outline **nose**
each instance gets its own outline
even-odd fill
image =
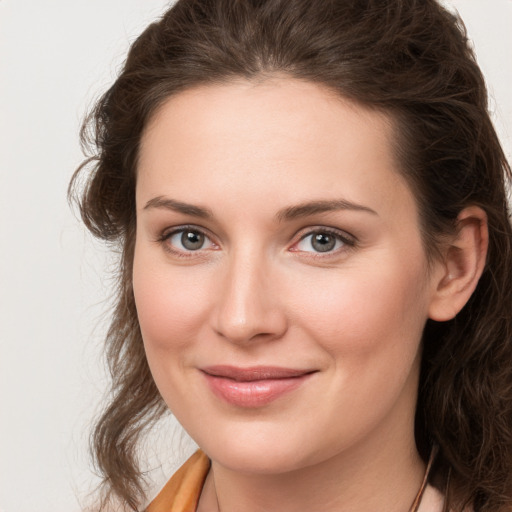
[[[279,287],[277,280],[272,280],[271,263],[265,262],[264,258],[253,255],[241,254],[233,257],[219,277],[218,293],[215,300],[215,306],[213,314],[213,327],[218,335],[234,343],[254,342],[258,340],[273,340],[281,338],[287,330],[287,320],[285,310],[280,301]]]

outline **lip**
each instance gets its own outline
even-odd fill
[[[293,391],[302,385],[316,370],[295,369],[267,366],[258,366],[245,368],[223,365],[200,368],[212,392],[224,401],[232,405],[249,408],[261,407],[270,403],[282,396]]]

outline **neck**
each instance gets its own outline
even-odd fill
[[[233,471],[213,461],[199,504],[198,512],[301,512],[305,510],[312,512],[375,512],[408,512],[422,483],[425,467],[416,450],[413,436],[406,442],[391,424],[388,439],[384,444],[382,435],[374,436],[379,442],[364,442],[317,464],[280,474],[247,474]]]

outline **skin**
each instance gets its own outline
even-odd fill
[[[468,252],[457,246],[459,239],[444,253],[448,256],[429,267],[421,238],[416,200],[399,171],[393,152],[394,128],[387,116],[347,101],[317,85],[286,78],[275,78],[253,83],[242,81],[187,90],[169,99],[152,118],[142,138],[136,195],[137,227],[133,280],[137,310],[150,368],[162,396],[181,424],[213,461],[200,501],[199,512],[312,511],[408,511],[423,477],[424,467],[414,444],[414,419],[423,327],[427,318],[448,319],[461,308],[477,282],[485,223],[480,211],[467,211],[461,220]],[[267,365],[315,371],[300,387],[260,407],[239,407],[219,399],[208,386],[202,368],[218,364],[242,367]],[[203,247],[189,251],[182,243],[180,228],[205,234]],[[310,233],[326,233],[337,241],[333,249],[319,253]],[[318,201],[339,202],[327,211],[300,210],[295,206]]]

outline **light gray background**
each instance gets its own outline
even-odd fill
[[[112,81],[131,40],[169,4],[163,0],[0,0],[0,512],[76,512],[87,500],[87,492],[96,482],[86,455],[88,426],[104,388],[105,374],[99,361],[102,337],[108,310],[104,302],[111,288],[107,270],[115,260],[88,235],[70,211],[66,201],[66,188],[72,172],[82,159],[77,139],[80,119],[93,100]],[[494,99],[492,105],[497,127],[510,160],[512,144],[512,0],[452,0],[446,3],[456,6],[465,21]],[[164,471],[155,471],[157,486],[192,448],[186,442],[177,459],[171,460]],[[158,440],[164,454],[170,453],[169,441]],[[181,436],[160,435],[176,443]]]

